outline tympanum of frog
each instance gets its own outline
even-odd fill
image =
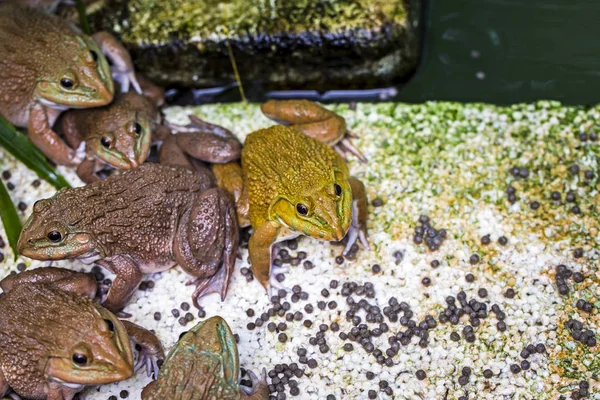
[[[0,283],[3,292],[0,296],[0,397],[11,390],[19,396],[35,400],[69,400],[87,385],[98,385],[129,379],[138,367],[146,366],[150,375],[158,373],[157,362],[165,357],[159,341],[153,334],[141,327],[130,322],[117,319],[115,315],[92,300],[96,293],[96,281],[91,275],[58,268],[48,267],[28,271],[6,277]],[[140,350],[138,362],[135,366],[131,342]]]
[[[270,397],[264,372],[261,382],[250,372],[254,389],[249,389],[240,385],[240,369],[238,352],[234,336],[225,320],[219,316],[215,316],[199,323],[189,331],[181,336],[180,341],[170,350],[157,379],[144,388],[142,395],[142,400],[158,400],[169,399],[192,400],[208,400],[212,399],[227,400],[266,400]]]
[[[77,149],[84,142],[86,157],[76,170],[82,180],[89,183],[99,179],[96,172],[107,165],[120,169],[130,169],[142,164],[148,157],[151,143],[162,141],[159,156],[160,163],[167,165],[182,165],[191,169],[195,168],[189,158],[212,163],[224,163],[239,159],[241,152],[241,143],[232,133],[220,127],[209,124],[191,115],[191,123],[185,126],[164,123],[155,99],[133,92],[117,95],[110,105],[103,107],[68,111],[62,117],[62,130],[70,146]]]
[[[51,198],[38,201],[33,205],[33,212],[24,226],[18,242],[18,253],[31,258],[41,260],[79,259],[86,263],[94,262],[117,274],[102,304],[113,312],[121,310],[141,282],[142,274],[167,270],[177,264],[194,277],[193,283],[197,285],[193,298],[196,307],[198,298],[206,293],[218,292],[224,300],[235,263],[238,243],[238,228],[235,215],[235,205],[229,193],[214,186],[214,179],[210,172],[203,174],[181,167],[147,163],[139,167],[116,174],[83,187],[61,189]]]
[[[266,289],[270,280],[281,268],[272,267],[272,246],[277,242],[301,235],[328,241],[340,241],[347,235],[347,243],[344,253],[347,254],[357,239],[368,249],[366,232],[367,202],[364,185],[357,179],[351,176],[342,156],[334,151],[331,146],[344,156],[348,153],[354,154],[362,161],[366,161],[365,157],[351,144],[344,119],[315,103],[305,100],[270,101],[262,105],[262,110],[268,117],[292,126],[277,125],[251,133],[247,136],[242,152],[241,166],[235,163],[216,164],[212,167],[219,186],[231,192],[236,200],[238,220],[241,226],[247,226],[249,222],[254,230],[248,245],[249,255],[254,275]],[[277,281],[271,280],[277,287]]]
[[[113,100],[114,88],[111,70],[114,78],[120,81],[123,91],[128,91],[130,84],[140,91],[129,54],[113,36],[105,32],[99,32],[90,37],[80,32],[76,27],[56,16],[35,8],[9,3],[0,5],[0,115],[17,127],[27,127],[30,139],[44,154],[58,164],[73,165],[78,164],[78,155],[51,129],[59,114],[67,109],[97,107],[109,104]],[[110,68],[105,54],[114,65]]]

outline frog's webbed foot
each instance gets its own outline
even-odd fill
[[[132,343],[138,352],[138,359],[134,367],[134,373],[143,368],[145,368],[148,376],[154,379],[158,376],[159,369],[158,362],[160,360],[164,360],[164,352],[161,344],[158,338],[149,331],[129,321],[121,321],[125,327]]]
[[[142,94],[143,92],[136,78],[132,60],[128,52],[118,40],[112,35],[107,32],[98,32],[92,35],[93,39],[98,45],[107,58],[112,62],[111,71],[114,79],[120,84],[121,90],[124,93],[128,92],[131,84],[137,93]]]
[[[358,158],[362,163],[367,163],[367,159],[354,145],[351,140],[351,138],[357,138],[357,136],[348,131],[347,131],[345,136],[337,143],[333,146],[335,151],[346,161],[348,161],[348,154],[351,154]]]
[[[358,239],[365,249],[369,250],[370,249],[367,237],[367,199],[364,185],[361,181],[353,177],[349,178],[353,196],[352,211],[352,221],[347,234],[347,243],[343,253],[345,256],[349,253],[352,247],[357,240]]]
[[[261,377],[259,378],[251,371],[247,369],[247,373],[252,383],[252,387],[247,387],[240,384],[240,388],[245,394],[251,398],[247,400],[254,399],[259,400],[268,398],[269,393],[268,386],[266,378],[266,370],[264,367],[262,370]]]
[[[224,189],[212,188],[202,193],[191,208],[180,218],[176,237],[173,247],[175,258],[180,266],[187,272],[197,278],[194,282],[197,286],[193,296],[194,305],[199,308],[198,299],[209,293],[216,292],[220,294],[222,300],[225,299],[230,279],[234,269],[239,238],[239,233],[235,213],[235,206],[232,198]]]

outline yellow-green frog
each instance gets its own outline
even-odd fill
[[[114,78],[121,82],[122,90],[126,92],[132,84],[137,91],[142,92],[135,76],[130,56],[120,43],[111,35],[105,32],[99,32],[90,37],[80,32],[76,27],[56,16],[35,8],[3,2],[0,6],[0,115],[18,127],[27,127],[30,139],[47,156],[58,164],[75,165],[80,162],[77,152],[69,147],[51,128],[61,112],[71,108],[82,108],[97,107],[109,104],[113,100],[114,88],[111,70]],[[113,62],[110,68],[105,54]]]
[[[129,379],[139,367],[145,366],[151,376],[158,373],[158,361],[165,358],[159,341],[153,334],[139,326],[127,321],[121,321],[113,314],[92,300],[96,293],[96,280],[91,275],[58,268],[47,267],[7,276],[0,283],[3,292],[0,296],[0,397],[12,390],[16,395],[35,400],[69,400],[86,386],[104,384]],[[139,351],[139,358],[135,367],[131,341]]]
[[[262,110],[268,117],[291,126],[277,125],[251,133],[247,136],[242,152],[241,167],[234,163],[212,166],[219,186],[229,191],[235,197],[239,223],[242,227],[250,223],[254,230],[248,245],[249,255],[253,272],[260,283],[267,289],[270,278],[278,272],[272,270],[272,246],[277,242],[302,235],[329,241],[340,241],[347,235],[346,255],[357,239],[368,249],[366,231],[367,203],[364,185],[357,179],[351,176],[344,160],[330,145],[343,155],[350,153],[355,154],[362,162],[367,160],[350,142],[344,119],[313,102],[303,100],[271,101],[262,105]],[[271,284],[277,285],[277,281],[271,279]]]
[[[179,165],[192,169],[196,167],[190,158],[212,163],[224,163],[239,159],[241,152],[241,143],[232,133],[220,127],[206,123],[191,115],[191,123],[185,126],[164,123],[158,107],[162,102],[162,96],[156,95],[148,96],[145,83],[140,79],[144,95],[133,92],[117,95],[112,103],[105,107],[67,111],[61,118],[62,129],[67,141],[72,148],[79,148],[84,143],[86,155],[83,162],[77,167],[77,173],[82,180],[88,183],[99,179],[97,172],[108,165],[118,169],[130,169],[142,164],[148,157],[151,143],[162,142],[159,155],[160,164]]]
[[[268,400],[269,394],[264,371],[261,381],[251,372],[253,390],[239,385],[240,376],[239,357],[234,337],[225,320],[219,316],[215,316],[199,323],[181,337],[179,341],[170,351],[161,370],[157,379],[144,388],[142,395],[142,400],[162,400],[167,399],[190,400]]]

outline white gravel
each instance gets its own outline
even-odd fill
[[[467,394],[469,399],[557,399],[561,394],[569,398],[581,379],[589,380],[594,399],[600,399],[597,380],[600,369],[597,346],[590,349],[572,340],[563,325],[572,316],[598,332],[599,289],[597,276],[599,229],[598,213],[591,208],[598,205],[598,159],[600,142],[580,142],[576,136],[598,118],[598,111],[564,107],[552,102],[500,108],[482,105],[428,104],[416,105],[358,104],[356,110],[336,106],[354,132],[361,136],[357,144],[370,161],[368,165],[350,162],[351,172],[366,183],[370,201],[379,196],[385,204],[381,207],[369,206],[371,252],[360,250],[356,259],[336,264],[343,247],[304,237],[298,239],[298,250],[289,250],[292,256],[303,250],[316,268],[291,267],[284,282],[286,286],[300,285],[310,298],[291,304],[291,312],[300,311],[314,323],[310,329],[295,321],[287,322],[288,343],[281,343],[265,326],[250,330],[246,327],[270,307],[269,299],[257,280],[250,282],[238,271],[247,266],[247,251],[242,249],[225,303],[214,294],[201,301],[207,316],[222,315],[239,337],[240,366],[258,372],[264,367],[271,370],[275,364],[298,362],[297,349],[304,346],[319,365],[313,369],[301,364],[306,374],[298,379],[300,395],[287,398],[324,399],[331,393],[338,399],[366,399],[368,390],[376,390],[379,399],[456,399]],[[382,367],[355,342],[352,353],[341,349],[345,342],[330,330],[325,335],[330,351],[324,354],[307,342],[323,324],[339,323],[340,331],[349,332],[353,324],[344,317],[349,307],[341,294],[342,282],[373,283],[377,297],[368,300],[383,308],[391,296],[409,304],[418,323],[428,314],[436,318],[446,305],[445,298],[465,290],[467,298],[498,305],[506,314],[507,331],[499,333],[494,312],[475,329],[476,341],[468,344],[461,331],[470,321],[465,315],[458,325],[440,324],[429,332],[429,345],[421,349],[415,336],[410,345],[401,347],[392,367]],[[189,277],[177,267],[145,278],[156,282],[153,289],[138,291],[125,311],[133,314],[132,321],[155,331],[168,350],[181,334],[199,320],[193,307],[194,321],[182,327],[170,311],[189,301],[194,287],[185,285]],[[184,115],[190,112],[231,129],[240,136],[271,124],[254,105],[209,105],[192,109],[171,108],[165,111],[172,122],[186,123]],[[30,184],[37,177],[0,149],[0,170],[10,170],[15,188],[10,193],[15,203],[25,201],[27,209],[20,213],[24,221],[36,199],[52,196],[53,188],[44,182],[36,189]],[[435,228],[445,228],[449,235],[436,253],[412,242],[419,214],[429,215]],[[85,399],[105,399],[126,389],[134,400],[150,379],[141,373],[127,381],[86,390]],[[587,276],[581,285],[569,280],[570,296],[558,295],[553,270],[560,263]],[[530,356],[531,369],[513,375],[509,365],[521,362],[520,351],[529,343],[544,343],[549,353]],[[548,200],[551,190],[567,191],[575,189],[582,215],[569,214],[570,205],[557,205]],[[514,165],[530,168],[530,178],[513,182],[519,199],[512,206],[507,202],[506,185],[514,180],[508,171]],[[23,261],[29,269],[46,265],[20,257],[15,263],[7,244],[0,268],[0,277],[7,274]],[[584,170],[593,168],[597,178],[585,186],[582,171],[577,179],[569,178],[567,168],[575,162]],[[581,297],[595,305],[590,315],[576,309],[573,304]],[[463,387],[457,381],[465,365],[473,369],[468,384]],[[373,339],[375,348],[387,349],[389,333]],[[317,301],[337,301],[337,309],[318,310]],[[386,379],[393,391],[393,398],[379,390],[379,382]],[[75,269],[88,268],[77,262],[62,261],[55,265]],[[71,170],[59,169],[75,185],[81,184]],[[480,254],[481,262],[472,266],[468,260],[472,253]],[[575,259],[572,250],[582,246],[585,256]],[[512,300],[503,295],[509,286],[517,292]],[[533,212],[528,204],[537,199],[543,206]],[[393,333],[405,327],[386,321]],[[459,342],[450,341],[450,332],[462,334]],[[481,245],[480,237],[490,234],[490,245]],[[487,288],[487,298],[477,297],[478,288]],[[303,311],[307,302],[315,306],[312,315]],[[427,376],[419,381],[414,373],[421,368]],[[337,289],[328,289],[332,278],[340,282]],[[483,378],[483,370],[492,369],[493,378]],[[508,237],[508,245],[497,244],[501,235]],[[383,272],[372,274],[372,265],[379,264]],[[429,263],[436,258],[442,264],[434,270]],[[471,272],[476,280],[469,284],[464,277]],[[320,293],[325,287],[332,293],[326,299]],[[432,280],[428,288],[421,283],[425,276]],[[245,313],[250,307],[256,312],[251,319]],[[366,379],[367,370],[376,374],[373,380]],[[269,322],[286,321],[283,317],[273,317]],[[158,322],[153,318],[156,311],[163,315]],[[399,250],[403,256],[400,261],[393,254]]]

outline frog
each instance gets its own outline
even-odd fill
[[[67,145],[61,137],[53,130],[53,126],[60,114],[67,109],[99,107],[109,104],[113,100],[115,88],[113,78],[120,83],[121,90],[128,91],[130,86],[141,92],[129,53],[114,36],[106,32],[97,32],[90,36],[83,33],[71,23],[41,9],[13,3],[0,3],[0,115],[18,128],[27,128],[30,140],[54,163],[70,166],[74,166],[81,162],[79,153]],[[108,59],[113,65],[109,66]]]
[[[241,163],[216,164],[211,167],[219,186],[230,192],[235,199],[238,221],[241,227],[251,226],[253,230],[248,243],[249,258],[254,275],[265,289],[283,287],[274,277],[279,273],[286,269],[273,265],[273,247],[276,243],[302,235],[322,240],[335,241],[348,240],[343,255],[348,255],[353,245],[359,240],[365,249],[369,249],[367,237],[367,199],[364,183],[351,175],[345,161],[351,153],[362,162],[368,161],[350,140],[357,135],[348,132],[344,118],[311,101],[305,100],[270,100],[261,106],[262,113],[281,124],[252,132],[247,136],[242,150]]]
[[[199,308],[198,299],[209,293],[218,292],[224,301],[235,264],[239,237],[234,200],[225,190],[215,187],[213,174],[194,171],[182,166],[146,163],[138,167],[114,174],[107,178],[79,187],[61,189],[50,198],[42,199],[34,203],[31,214],[25,223],[17,243],[18,252],[25,257],[40,260],[78,259],[87,264],[95,263],[117,275],[101,302],[104,307],[115,312],[121,311],[140,283],[144,274],[165,271],[177,264],[194,278],[187,283],[197,285],[192,296],[194,305]]]
[[[155,335],[138,325],[126,320],[120,320],[112,313],[93,300],[98,289],[94,275],[53,267],[44,267],[6,276],[0,283],[3,292],[0,296],[0,398],[12,390],[12,394],[35,400],[71,400],[75,394],[90,385],[100,385],[129,379],[139,368],[146,367],[149,374],[155,378],[158,373],[158,363],[165,358],[161,343]],[[138,362],[134,364],[134,356],[132,345],[139,350]]]
[[[141,396],[142,400],[161,400],[165,399],[202,400],[216,399],[225,400],[266,400],[270,397],[264,368],[261,381],[249,370],[253,389],[240,385],[240,374],[239,357],[235,339],[230,328],[225,320],[219,316],[214,316],[206,320],[200,322],[190,330],[182,334],[177,344],[170,350],[157,378],[144,388]]]
[[[148,158],[151,144],[160,144],[159,163],[169,165],[181,165],[193,169],[191,158],[209,163],[224,163],[239,159],[241,154],[241,143],[229,130],[210,124],[192,115],[188,125],[171,124],[163,120],[159,107],[164,101],[161,93],[148,94],[147,85],[140,79],[143,95],[133,91],[116,95],[114,101],[108,106],[67,111],[61,118],[62,131],[69,145],[73,148],[80,148],[84,145],[86,156],[77,168],[77,175],[87,184],[99,179],[98,172],[109,167],[126,170],[139,166]]]

